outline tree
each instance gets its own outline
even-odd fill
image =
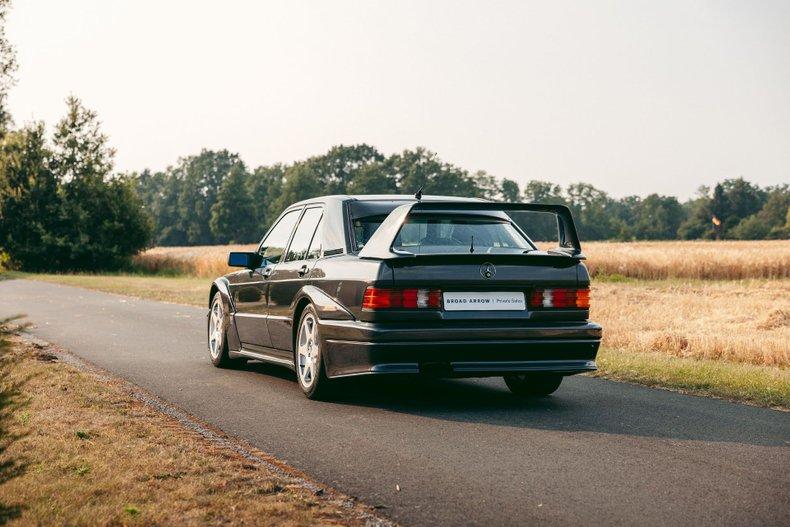
[[[399,192],[406,194],[415,194],[421,187],[424,194],[430,194],[467,197],[478,196],[478,190],[473,179],[464,170],[449,164],[443,163],[434,152],[419,147],[414,150],[406,150],[390,157],[389,164]]]
[[[786,184],[766,189],[768,197],[760,211],[743,219],[729,232],[733,238],[744,239],[790,238],[790,231],[785,224],[790,208],[790,186]]]
[[[568,204],[573,212],[580,238],[590,240],[611,239],[617,236],[621,229],[621,225],[616,216],[616,203],[604,192],[587,183],[576,183],[569,186],[567,190]]]
[[[348,146],[344,145],[333,146],[326,154],[312,159],[312,163],[318,177],[325,186],[325,194],[345,194],[349,185],[360,171],[371,164],[383,161],[384,156],[373,147],[365,144]]]
[[[347,188],[349,194],[394,194],[398,192],[397,185],[390,160],[385,160],[369,164],[363,167],[357,172]]]
[[[538,180],[530,180],[525,187],[523,193],[523,200],[529,203],[554,204],[564,204],[566,203],[561,186],[552,183]]]
[[[13,123],[8,107],[7,101],[9,92],[15,83],[14,75],[17,69],[16,54],[14,48],[8,40],[5,32],[6,20],[10,6],[10,0],[0,0],[0,138],[9,131]]]
[[[251,243],[259,232],[255,221],[255,207],[247,186],[247,180],[248,176],[241,163],[233,166],[221,186],[211,212],[210,229],[217,243]]]
[[[697,191],[697,197],[685,203],[684,205],[686,220],[682,222],[678,230],[678,237],[682,239],[711,239],[714,235],[714,231],[712,221],[713,216],[712,205],[712,201],[710,197],[710,188],[706,186],[700,186]]]
[[[683,220],[683,208],[675,197],[661,196],[657,194],[652,194],[641,200],[628,199],[621,200],[632,212],[628,214],[627,223],[623,224],[624,237],[628,239],[643,239],[654,240],[675,238],[680,224]]]
[[[489,200],[501,201],[501,188],[499,183],[495,177],[483,170],[479,170],[472,175],[472,180],[476,190],[473,196]]]
[[[284,209],[293,203],[306,199],[323,195],[326,193],[320,174],[320,163],[316,163],[314,159],[296,163],[288,168],[284,174],[284,181],[281,194],[274,202],[272,208],[275,215],[279,215]]]
[[[274,208],[274,204],[282,191],[285,168],[281,163],[271,166],[262,166],[255,169],[248,179],[248,191],[254,207],[254,224],[257,238],[261,238],[278,215]]]
[[[67,115],[56,125],[51,166],[60,184],[63,220],[60,241],[52,250],[49,268],[61,270],[93,270],[118,268],[127,264],[132,255],[147,245],[151,234],[151,223],[134,189],[133,182],[125,178],[110,179],[114,149],[109,147],[107,138],[100,130],[100,123],[95,112],[88,109],[75,97],[68,97],[67,102]]]
[[[57,178],[50,168],[51,151],[46,147],[43,123],[36,123],[20,130],[7,133],[0,141],[0,252],[5,251],[14,263],[24,269],[37,270],[48,268],[54,249],[67,243],[59,234],[62,212]]]
[[[204,149],[197,155],[180,159],[178,165],[171,170],[171,177],[178,179],[177,215],[178,221],[177,230],[181,232],[187,245],[208,245],[216,242],[209,226],[212,208],[216,201],[218,193],[224,179],[235,165],[243,165],[238,155],[225,150],[213,151]]]
[[[517,182],[506,178],[501,181],[500,188],[500,195],[503,201],[512,203],[520,201],[520,190]]]

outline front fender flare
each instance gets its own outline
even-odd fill
[[[232,296],[229,289],[229,281],[224,277],[220,277],[214,281],[210,290],[209,301],[209,310],[211,306],[211,302],[216,291],[219,292],[222,298],[225,310],[225,322],[227,329],[226,336],[229,350],[234,351],[241,349],[240,340],[234,319],[235,307]]]

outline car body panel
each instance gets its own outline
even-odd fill
[[[514,204],[503,205],[468,199],[428,197],[419,203],[411,196],[327,196],[293,204],[278,219],[290,211],[323,207],[323,218],[314,235],[324,241],[318,258],[271,263],[264,261],[259,269],[243,269],[219,279],[215,284],[227,299],[231,319],[228,340],[231,356],[243,356],[293,367],[294,334],[304,305],[312,304],[318,317],[324,362],[328,377],[389,373],[438,373],[451,376],[479,376],[534,371],[569,374],[593,370],[601,336],[601,327],[588,321],[588,309],[496,311],[447,311],[440,309],[369,310],[361,307],[365,288],[438,288],[444,291],[524,291],[525,297],[533,287],[589,287],[589,277],[568,209],[563,207]],[[569,242],[554,251],[529,250],[524,254],[458,254],[424,255],[404,254],[392,250],[392,241],[413,208],[415,214],[457,210],[472,214],[479,208],[489,215],[508,207],[519,210],[547,209],[564,216],[561,232]],[[359,215],[387,215],[364,247],[357,249],[352,222]],[[480,273],[486,265],[496,268],[490,278]],[[285,251],[289,250],[299,224],[297,220]],[[264,247],[270,229],[258,248]]]

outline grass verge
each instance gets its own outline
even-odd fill
[[[219,441],[207,438],[132,396],[126,383],[60,362],[64,355],[57,350],[6,336],[0,344],[0,507],[0,524],[41,525],[258,525],[363,525],[371,519],[368,509],[329,489],[322,493],[310,489],[299,476],[273,472],[256,460],[266,455],[252,451],[254,460]]]
[[[782,368],[704,359],[677,357],[656,352],[636,352],[602,348],[598,355],[597,362],[599,369],[595,376],[673,390],[698,395],[719,397],[757,405],[786,410],[790,410],[790,371]]]
[[[5,277],[12,278],[24,278],[79,287],[140,298],[187,305],[208,306],[208,294],[211,283],[211,279],[183,276],[168,276],[121,274],[42,274],[15,272],[8,272]]]
[[[638,328],[634,325],[656,320],[657,311],[649,309],[645,302],[652,298],[661,305],[665,318],[677,317],[688,323],[693,311],[703,309],[689,307],[686,313],[673,312],[667,308],[678,299],[668,299],[652,290],[675,290],[684,283],[672,281],[636,282],[628,280],[626,284],[611,283],[601,284],[600,298],[612,313],[602,311],[592,314],[621,345],[604,347],[599,355],[599,376],[700,395],[715,396],[765,406],[790,409],[790,370],[782,367],[735,362],[719,359],[683,356],[687,349],[682,346],[680,351],[645,345],[632,339],[624,340],[616,335],[644,335],[647,328]],[[16,273],[11,276],[65,284],[132,296],[205,307],[208,284],[205,278],[137,275],[65,275]],[[737,320],[729,320],[724,314],[707,322],[709,326],[719,328],[722,333],[740,334],[756,330],[731,324],[741,324],[744,313],[740,313]],[[723,303],[718,296],[711,296],[710,302],[716,305],[743,306],[735,297],[747,295],[758,285],[763,289],[771,289],[767,281],[747,282]],[[685,297],[692,300],[705,296],[692,287],[683,290]],[[737,282],[706,285],[715,290],[719,287],[737,287]],[[629,305],[636,306],[645,312],[628,314],[625,310]],[[696,334],[701,330],[692,324],[686,329],[691,334]],[[673,326],[669,322],[658,320],[665,327]],[[782,327],[762,331],[785,331]],[[691,281],[690,285],[701,285],[703,282]],[[622,288],[619,293],[613,290],[614,285]],[[657,342],[668,340],[657,335]],[[775,302],[769,298],[766,302]]]

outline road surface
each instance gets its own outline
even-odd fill
[[[556,395],[531,402],[511,397],[501,379],[412,382],[354,383],[348,387],[352,393],[339,402],[310,402],[301,393],[290,372],[256,363],[242,370],[220,370],[211,366],[204,347],[205,309],[135,299],[28,280],[0,281],[0,317],[24,312],[35,326],[31,332],[127,379],[233,435],[240,437],[321,481],[377,507],[389,518],[411,525],[632,524],[651,525],[790,525],[790,414],[592,378],[567,378]]]

